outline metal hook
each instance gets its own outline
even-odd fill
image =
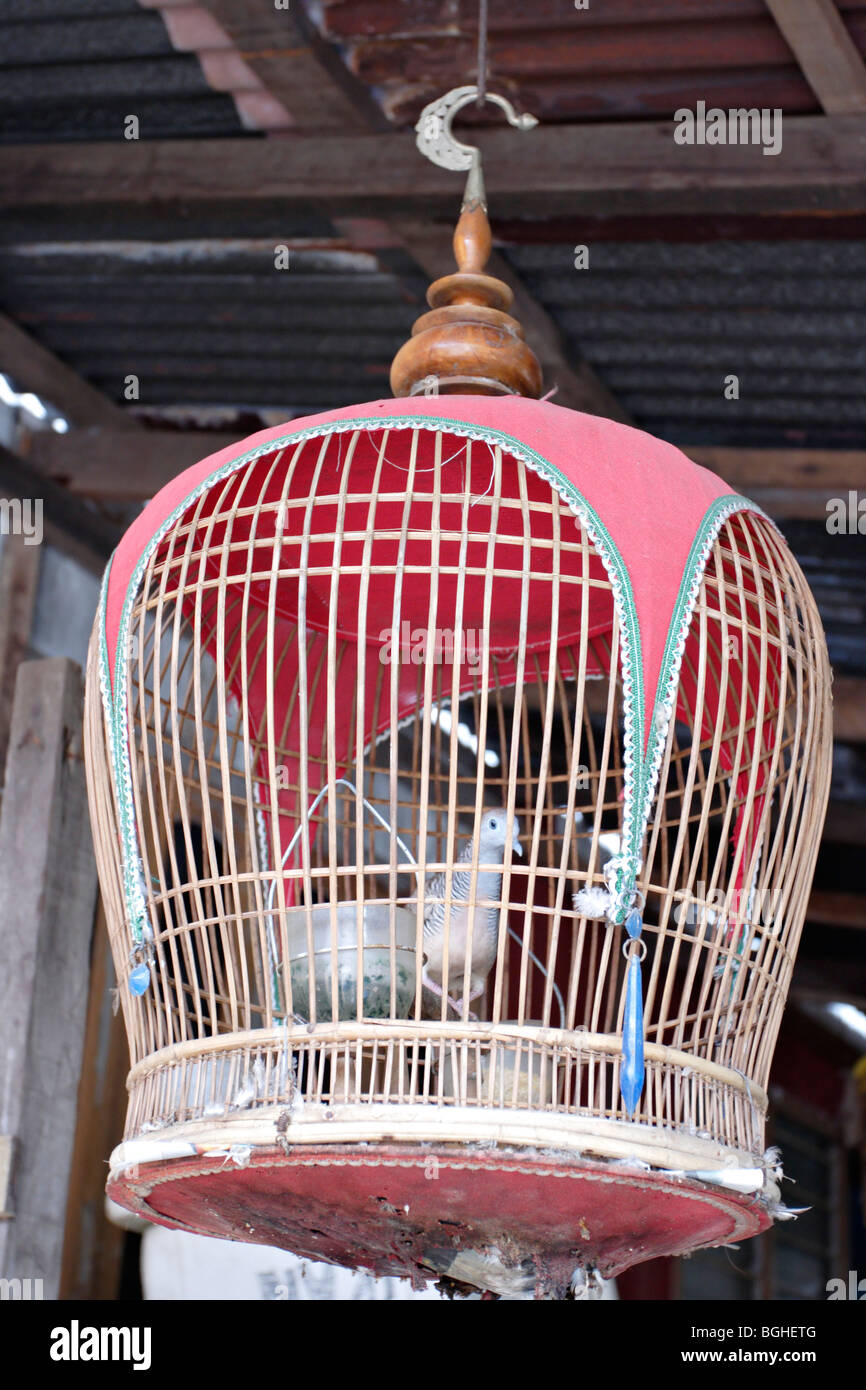
[[[453,171],[468,170],[477,172],[477,186],[483,202],[483,190],[480,180],[481,154],[477,147],[463,143],[454,136],[452,129],[453,119],[461,109],[476,100],[479,90],[476,85],[453,89],[424,108],[415,127],[417,147],[426,157],[439,166]],[[538,119],[527,113],[518,115],[511,103],[505,98],[495,93],[486,92],[485,100],[497,104],[504,112],[510,124],[518,129],[529,130],[538,124]],[[467,196],[473,181],[472,172],[467,182]]]

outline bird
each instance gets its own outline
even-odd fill
[[[485,864],[502,863],[506,846],[510,840],[513,853],[522,856],[517,820],[513,817],[510,828],[506,811],[500,808],[487,811],[481,819],[478,846],[478,870],[475,885],[471,949],[469,1002],[484,993],[487,976],[496,958],[498,941],[498,904],[501,888],[501,873],[480,867]],[[425,959],[422,984],[440,998],[445,997],[459,1015],[462,1007],[444,990],[443,971],[446,913],[446,872],[441,872],[426,883],[423,941]],[[451,879],[451,900],[448,915],[448,976],[462,982],[466,965],[470,912],[469,901],[472,885],[471,865],[474,857],[474,839],[470,839],[459,854],[457,864],[471,867],[453,869]]]

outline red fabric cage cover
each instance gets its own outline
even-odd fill
[[[613,422],[523,398],[450,397],[374,402],[291,422],[260,433],[203,460],[166,485],[129,528],[111,562],[104,593],[106,682],[117,732],[115,759],[127,757],[123,627],[148,557],[184,513],[198,515],[188,578],[239,578],[247,571],[251,516],[235,514],[262,501],[279,505],[298,442],[307,439],[295,461],[287,507],[256,512],[255,571],[275,576],[252,581],[250,602],[275,609],[275,647],[282,654],[274,702],[287,705],[305,654],[310,680],[326,656],[332,601],[332,574],[309,576],[304,615],[308,641],[298,644],[299,583],[277,573],[300,565],[310,495],[338,496],[345,466],[352,474],[341,529],[336,501],[316,502],[307,569],[360,567],[370,529],[370,500],[385,429],[388,433],[378,492],[397,495],[405,490],[413,425],[442,430],[441,493],[454,495],[441,502],[439,569],[458,567],[465,487],[477,502],[490,492],[494,445],[503,448],[501,496],[521,501],[518,460],[522,460],[527,500],[549,500],[552,486],[566,499],[594,542],[590,577],[610,577],[622,620],[621,652],[626,686],[626,817],[622,896],[612,915],[620,921],[633,880],[665,730],[674,708],[679,718],[693,719],[698,690],[697,638],[689,629],[691,611],[712,542],[727,516],[752,505],[671,445]],[[382,681],[379,657],[383,631],[427,628],[432,585],[436,591],[436,629],[455,630],[458,576],[434,572],[430,540],[410,537],[396,626],[393,575],[374,574],[367,597],[365,631],[358,632],[360,576],[339,573],[336,632],[348,645],[339,665],[332,715],[339,773],[355,760],[359,735],[367,745],[393,720],[388,680]],[[754,723],[746,741],[760,791],[776,738],[779,644],[769,644],[760,663],[735,644],[721,645],[706,660],[702,710],[694,725],[708,736],[720,717],[726,724],[721,763],[730,772],[744,714]],[[517,678],[524,510],[499,506],[492,563],[519,572],[494,582],[489,624],[484,622],[487,538],[469,542],[461,629],[485,630],[501,684]],[[320,788],[328,722],[328,703],[322,691],[305,709],[288,708],[281,757],[299,757],[306,737],[310,800]],[[245,686],[252,736],[262,723],[266,695],[265,662],[250,667],[240,647],[240,628],[226,624],[222,665],[235,695]],[[730,617],[763,631],[764,595],[756,592],[752,566],[728,565],[724,599]],[[546,674],[551,642],[551,584],[531,579],[526,646]],[[392,567],[397,557],[404,502],[377,499],[369,552],[372,565]],[[411,527],[429,531],[433,510],[433,435],[425,428],[413,489]],[[184,609],[206,648],[217,656],[217,589],[193,585]],[[580,635],[583,597],[579,584],[561,585],[557,645],[573,645]],[[533,574],[550,573],[552,524],[549,512],[530,510]],[[609,633],[614,619],[610,589],[590,586],[587,610],[590,636]],[[412,715],[417,701],[417,671],[401,661],[397,719]],[[760,810],[760,798],[750,826],[736,826],[743,876]],[[280,819],[303,817],[295,791],[280,790]],[[458,677],[461,693],[478,685],[478,673],[464,658]],[[366,728],[355,729],[355,690],[364,679]],[[329,449],[322,464],[321,439],[339,431],[340,468]],[[577,552],[563,555],[562,565],[579,576],[583,559]],[[443,690],[452,688],[449,655],[442,652]],[[472,477],[466,480],[465,437],[472,436]],[[760,665],[764,666],[765,709],[757,706]],[[604,643],[589,647],[597,671]],[[355,426],[364,426],[350,451],[349,439]],[[723,671],[739,670],[738,679],[723,681]],[[742,774],[737,790],[744,793],[750,774]],[[752,693],[747,712],[740,692]]]

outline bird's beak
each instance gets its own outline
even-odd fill
[[[519,841],[516,837],[513,839],[512,846],[513,852],[523,858],[523,850]]]

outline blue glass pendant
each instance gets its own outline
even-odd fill
[[[628,1117],[632,1118],[636,1109],[643,1089],[645,1074],[642,985],[641,965],[637,953],[632,953],[628,960],[623,1031],[623,1060],[620,1076],[620,1090]],[[642,919],[639,912],[631,911],[624,926],[631,941],[639,941],[642,928]]]
[[[146,964],[142,963],[134,968],[130,974],[128,983],[130,990],[134,995],[139,996],[144,995],[150,984],[150,972],[149,968]]]

